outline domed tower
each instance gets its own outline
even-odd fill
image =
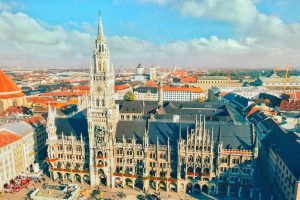
[[[14,82],[9,76],[7,76],[0,68],[0,113],[1,113],[11,106],[26,106],[26,100],[25,95],[21,90]]]

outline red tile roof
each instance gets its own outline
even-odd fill
[[[128,88],[130,86],[127,84],[119,84],[121,85],[116,85],[114,86],[114,90],[123,90]]]
[[[39,122],[42,124],[46,124],[46,122],[45,118],[44,118],[40,115],[35,115],[31,117],[24,120],[24,122],[25,122],[31,125],[36,125],[38,121]]]
[[[183,77],[180,79],[182,83],[196,83],[197,82],[197,78],[193,76],[185,76],[187,77]]]
[[[300,111],[300,100],[293,100],[287,101],[289,100],[283,100],[282,102],[281,100],[280,107],[279,105],[280,110],[285,111]]]
[[[186,75],[187,73],[187,71],[185,70],[177,70],[173,72],[172,71],[171,75],[174,76],[180,77]]]
[[[146,86],[151,87],[158,87],[157,83],[156,83],[152,81],[147,81],[145,84]]]
[[[0,130],[0,148],[1,148],[10,144],[16,141],[21,139],[21,136],[20,136],[16,134],[6,130],[2,130],[1,132]]]
[[[9,76],[7,76],[0,68],[0,99],[14,98],[19,97],[25,96],[23,92],[20,89]]]
[[[73,91],[80,90],[85,90],[89,91],[90,89],[89,85],[81,85],[79,86],[73,86],[72,89]]]
[[[249,116],[256,112],[256,111],[260,110],[259,107],[253,107],[248,113],[247,115]]]
[[[52,96],[57,97],[57,96],[68,97],[82,95],[81,92],[64,91],[63,91],[51,91],[53,92],[48,92],[41,94],[41,96],[52,97]]]
[[[7,108],[4,112],[0,114],[0,116],[4,116],[17,113],[21,113],[22,115],[23,111],[23,107],[17,106],[11,106]]]

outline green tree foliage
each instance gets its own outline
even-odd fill
[[[134,93],[131,91],[129,91],[129,93],[128,91],[124,97],[124,100],[129,101],[133,101],[134,99]]]

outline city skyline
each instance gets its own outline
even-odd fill
[[[0,1],[0,51],[1,67],[84,67],[88,68],[92,62],[91,55],[97,22],[96,13],[101,10],[112,59],[115,66],[135,67],[139,62],[147,66],[152,64],[164,67],[168,66],[217,68],[270,68],[285,65],[298,68],[300,32],[299,17],[297,13],[300,3],[287,0],[274,1],[266,0],[252,0],[223,2],[218,0],[190,1],[146,0],[127,1],[123,0],[106,1],[78,0],[39,2],[28,1]]]

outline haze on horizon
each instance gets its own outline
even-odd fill
[[[0,0],[0,67],[36,67],[40,66],[49,67],[89,67],[93,61],[91,57],[97,30],[98,10],[101,9],[104,28],[110,50],[111,59],[115,66],[134,67],[140,62],[144,66],[154,65],[167,66],[217,68],[270,68],[287,65],[291,67],[300,68],[300,17],[297,13],[300,9],[300,1],[292,0],[232,0],[228,1],[218,0],[103,0],[67,0],[63,1],[55,0],[50,1],[18,0],[10,1]]]

